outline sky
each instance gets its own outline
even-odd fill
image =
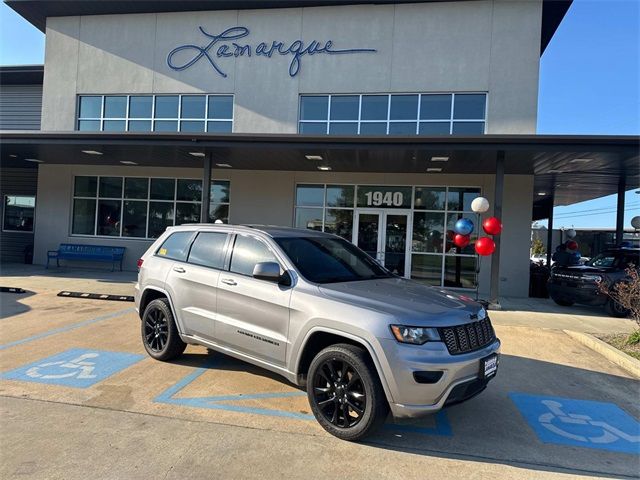
[[[575,0],[541,59],[537,133],[542,134],[602,134],[607,135],[640,134],[640,0]],[[0,65],[44,63],[44,35],[0,1]],[[616,195],[554,209],[554,227],[615,227]],[[629,227],[631,218],[640,214],[640,195],[631,190],[626,195],[625,226]]]

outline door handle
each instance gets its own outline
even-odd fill
[[[227,285],[234,286],[238,284],[232,279],[222,279],[221,282]]]
[[[174,267],[173,270],[174,271],[178,273],[184,273],[187,271],[182,267]]]

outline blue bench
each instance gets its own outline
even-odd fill
[[[120,272],[122,269],[122,263],[126,247],[103,246],[93,245],[67,244],[60,244],[58,250],[50,250],[47,254],[47,263],[46,268],[48,268],[51,259],[55,259],[58,267],[60,266],[59,259],[68,260],[80,260],[91,261],[112,262],[112,271],[115,271],[115,264],[119,263]]]

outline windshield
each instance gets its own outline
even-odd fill
[[[598,255],[589,261],[587,265],[595,267],[608,268],[606,267],[626,268],[631,265],[639,265],[639,260],[638,255],[633,253],[626,254],[610,252],[605,252]]]
[[[277,243],[296,266],[301,275],[310,281],[317,283],[328,283],[366,280],[380,278],[388,278],[393,276],[364,252],[349,242],[340,238],[324,237],[297,237],[293,238],[274,238]]]
[[[595,267],[612,267],[616,262],[616,256],[612,254],[608,253],[601,253],[589,261],[587,265]]]

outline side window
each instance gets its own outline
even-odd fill
[[[158,256],[181,261],[186,261],[189,249],[190,242],[194,232],[190,231],[186,231],[184,232],[177,232],[170,235],[156,252]]]
[[[257,263],[264,262],[279,262],[265,244],[251,237],[237,235],[231,260],[230,270],[235,273],[252,276],[254,267]]]
[[[222,269],[224,265],[224,248],[228,235],[227,233],[207,232],[200,232],[196,238],[189,253],[188,262],[195,264],[218,269]]]

